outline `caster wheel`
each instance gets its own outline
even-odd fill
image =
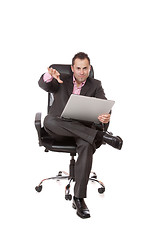
[[[58,173],[59,178],[60,177],[62,176],[62,172],[60,170]]]
[[[98,192],[101,194],[105,192],[105,188],[103,187],[99,188],[98,187]]]
[[[94,175],[90,177],[93,179],[97,179],[97,175]]]
[[[36,186],[35,189],[37,192],[41,192],[42,188],[42,185],[38,186]]]
[[[72,195],[71,194],[67,194],[66,196],[65,194],[65,199],[67,200],[71,200],[72,199]]]
[[[95,172],[92,172],[92,174],[91,178],[96,179],[97,179],[97,176]]]

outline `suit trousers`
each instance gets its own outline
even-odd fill
[[[78,121],[62,119],[57,117],[53,117],[52,115],[47,115],[44,120],[44,126],[46,130],[56,138],[57,136],[57,140],[59,140],[68,137],[73,137],[75,140],[77,147],[78,158],[75,164],[75,177],[74,196],[78,198],[86,198],[87,194],[87,186],[91,169],[92,165],[93,155],[96,149],[96,143],[95,145],[96,140],[97,130],[89,127]]]

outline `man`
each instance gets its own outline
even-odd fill
[[[121,149],[123,141],[120,137],[115,137],[109,134],[102,131],[96,129],[95,125],[92,123],[90,124],[79,121],[73,120],[68,120],[60,118],[62,112],[71,94],[78,94],[97,98],[106,99],[105,94],[100,81],[90,78],[89,75],[91,69],[89,56],[83,52],[79,52],[73,57],[71,69],[74,75],[70,76],[66,75],[62,75],[56,70],[48,67],[48,72],[42,75],[39,81],[39,86],[46,91],[54,93],[54,101],[49,113],[44,120],[44,126],[47,131],[59,140],[68,137],[74,138],[77,146],[77,150],[78,156],[75,166],[75,181],[73,202],[73,206],[77,211],[77,215],[83,218],[89,218],[90,214],[84,200],[86,197],[87,186],[90,173],[92,165],[92,161],[93,155],[96,149],[104,142],[118,149]],[[110,120],[110,114],[106,113],[99,116],[98,118],[100,123],[104,124],[108,124]]]

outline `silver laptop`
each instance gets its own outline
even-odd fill
[[[69,119],[72,119],[86,121],[92,122],[99,123],[98,116],[102,114],[109,113],[115,102],[116,101],[101,99],[98,98],[85,96],[72,94],[71,95],[61,115],[61,117]]]

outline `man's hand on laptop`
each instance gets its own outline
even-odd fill
[[[52,68],[48,68],[48,73],[60,83],[64,83],[63,82],[60,78],[60,74],[57,70]]]
[[[103,114],[99,116],[98,119],[100,122],[104,123],[108,123],[110,120],[110,116],[112,115],[108,114]]]

